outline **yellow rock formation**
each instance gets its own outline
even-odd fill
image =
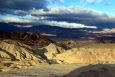
[[[23,68],[25,66],[29,67],[30,66],[39,65],[41,63],[45,63],[45,60],[41,57],[37,55],[33,52],[32,53],[32,48],[29,46],[22,43],[16,42],[18,41],[8,40],[4,40],[0,42],[0,65],[3,65],[0,67],[10,67]]]

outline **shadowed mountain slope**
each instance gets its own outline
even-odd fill
[[[44,36],[37,33],[31,32],[8,32],[0,31],[0,39],[8,39],[17,40],[22,42],[28,45],[32,45],[45,46],[51,43],[52,41],[53,43],[53,41]]]

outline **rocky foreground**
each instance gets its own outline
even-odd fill
[[[54,64],[52,65],[43,65],[35,66],[31,68],[24,68],[16,70],[9,71],[5,72],[1,72],[0,75],[0,77],[115,77],[115,65],[111,64],[99,64],[95,65],[81,64]]]
[[[5,33],[3,31],[1,36],[0,43],[0,67],[1,77],[7,77],[7,76],[4,75],[9,72],[4,73],[6,72],[4,71],[8,71],[16,69],[22,69],[32,67],[34,67],[24,73],[26,73],[30,74],[25,77],[27,77],[29,77],[30,76],[31,69],[35,68],[35,70],[39,69],[40,70],[44,72],[37,72],[37,74],[33,72],[31,75],[35,75],[33,77],[76,77],[115,77],[115,64],[114,66],[115,60],[115,44],[113,43],[106,42],[102,40],[98,41],[99,42],[86,41],[82,42],[72,41],[60,42],[62,43],[58,42],[57,43],[48,39],[44,36],[39,34],[33,33],[25,33],[21,32],[17,33],[13,32],[14,33]],[[52,74],[54,73],[60,72],[62,69],[63,68],[64,68],[61,75],[60,74],[56,75]],[[40,74],[45,72],[48,76],[45,75],[41,76],[37,76]],[[8,77],[15,77],[15,76],[12,75]],[[69,71],[65,72],[67,71],[64,72],[64,69]],[[56,70],[56,72],[52,72]],[[19,76],[20,75],[22,77],[19,72]],[[50,70],[53,69],[53,71]],[[24,75],[23,77],[24,77],[26,76]],[[72,68],[71,70],[69,69]],[[17,72],[16,75],[18,74]]]

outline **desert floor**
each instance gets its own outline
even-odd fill
[[[49,65],[47,64],[43,64],[45,65],[41,65],[33,67],[20,69],[13,70],[5,72],[0,72],[0,77],[66,77],[64,76],[77,68],[79,68],[83,66],[87,66],[87,64],[53,64]]]

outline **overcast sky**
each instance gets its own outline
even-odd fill
[[[58,26],[68,28],[82,28],[86,27],[91,28],[114,28],[115,24],[115,4],[114,6],[115,0],[0,0],[0,22],[5,22],[7,23],[12,22],[23,23],[32,24],[45,25],[43,24],[54,26]]]

